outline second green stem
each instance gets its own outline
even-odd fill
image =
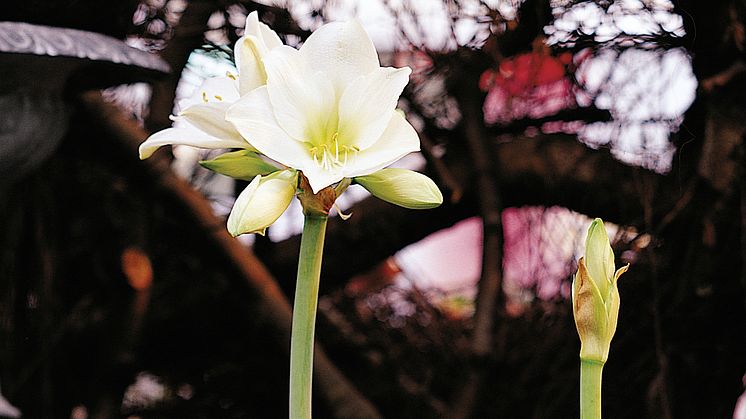
[[[580,384],[580,419],[601,419],[601,402],[602,372],[604,363],[598,361],[581,359]]]
[[[292,321],[290,360],[290,388],[289,415],[290,419],[311,419],[312,380],[315,322],[318,300],[319,283],[327,217],[323,216],[306,215],[302,235]]]

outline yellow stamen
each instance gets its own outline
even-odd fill
[[[350,153],[356,155],[360,151],[359,147],[341,144],[339,140],[339,133],[335,132],[328,141],[322,144],[310,146],[309,151],[315,164],[320,167],[327,170],[331,170],[345,167],[350,159]]]
[[[335,132],[335,133],[332,138],[335,146],[335,160],[338,161],[339,161],[339,149],[338,136],[338,132]]]
[[[309,150],[312,155],[313,160],[316,165],[319,165],[317,153],[318,152],[318,148],[317,147],[313,147]]]

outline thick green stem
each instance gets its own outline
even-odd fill
[[[290,360],[290,388],[289,415],[290,419],[311,419],[312,378],[315,321],[318,299],[318,291],[327,217],[316,215],[306,215],[302,235],[293,313],[292,326]]]
[[[600,361],[581,359],[580,384],[580,419],[601,419],[601,404],[602,372],[604,363]]]

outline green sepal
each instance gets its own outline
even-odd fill
[[[355,177],[354,181],[362,186],[375,196],[387,202],[411,209],[427,209],[434,208],[442,204],[443,197],[439,189],[431,179],[424,175],[410,170],[397,168],[386,168],[369,175]]]
[[[268,175],[281,169],[267,162],[253,152],[246,149],[222,154],[214,159],[200,161],[199,164],[208,169],[233,178],[247,181],[251,181],[258,175]]]

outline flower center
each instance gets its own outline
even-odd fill
[[[315,163],[320,167],[326,170],[331,170],[341,168],[345,166],[350,158],[351,153],[353,158],[360,150],[357,146],[339,145],[339,133],[335,132],[332,136],[330,141],[312,147],[309,149]]]

